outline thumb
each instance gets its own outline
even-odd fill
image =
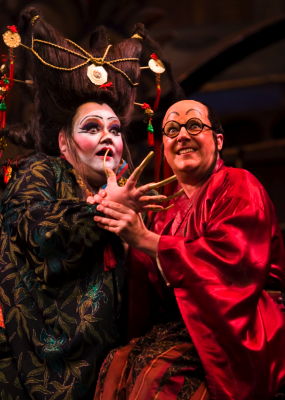
[[[87,203],[94,204],[94,196],[88,196],[86,200]]]
[[[116,183],[117,181],[117,180],[115,172],[111,169],[106,167],[105,169],[105,173],[107,178],[107,185]]]

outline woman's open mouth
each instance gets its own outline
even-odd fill
[[[99,150],[96,154],[96,156],[103,157],[104,159],[105,155],[106,155],[106,159],[113,157],[114,153],[113,155],[113,150],[110,148],[103,148]],[[107,156],[106,154],[107,153]]]

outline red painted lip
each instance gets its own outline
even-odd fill
[[[102,159],[104,159],[105,156],[101,155],[98,155],[96,156]],[[106,160],[108,160],[112,159],[112,157],[106,156]]]

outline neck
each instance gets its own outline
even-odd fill
[[[103,176],[97,176],[95,177],[85,176],[85,179],[84,179],[88,186],[89,187],[95,192],[97,192],[99,188],[105,184],[106,182],[106,177],[105,175]]]
[[[74,168],[76,175],[79,176],[84,183],[85,187],[96,194],[100,187],[106,183],[106,176],[103,170],[101,174],[96,172],[97,173],[89,173],[94,171],[88,171],[85,167],[85,166],[80,164],[78,168]]]
[[[87,180],[82,178],[80,172],[75,169],[73,169],[76,180],[83,193],[83,197],[86,198],[89,196],[93,196],[94,194],[98,192],[99,185],[98,187],[98,185],[90,184],[91,183]]]
[[[180,171],[176,173],[176,175],[180,184],[187,196],[188,197],[190,197],[193,193],[195,191],[206,181],[213,172],[215,168],[217,162],[219,158],[219,156],[218,151],[210,167],[207,172],[202,175],[197,171]]]
[[[103,186],[106,182],[106,176],[104,171],[100,172],[98,171],[94,171],[89,168],[84,164],[71,157],[68,155],[64,155],[64,159],[67,161],[73,166],[73,170],[77,180],[80,180],[81,184],[80,186],[84,185],[85,188],[92,192],[97,193],[97,192],[101,186]]]
[[[200,187],[201,187],[205,180],[205,179],[195,182],[189,182],[189,176],[187,181],[184,181],[179,178],[179,180],[178,178],[180,184],[184,191],[187,197],[190,198],[195,191]]]

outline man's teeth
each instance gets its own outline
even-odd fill
[[[182,154],[183,154],[191,152],[193,152],[196,150],[192,148],[185,148],[178,151],[180,152],[177,153]]]

